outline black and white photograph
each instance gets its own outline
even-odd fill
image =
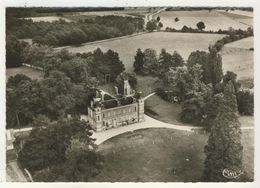
[[[120,3],[112,5],[100,4],[94,6],[86,0],[76,5],[68,1],[64,4],[32,4],[33,1],[20,0],[16,5],[13,1],[5,6],[5,31],[4,35],[5,53],[2,62],[5,72],[1,73],[5,84],[2,88],[5,92],[4,100],[5,112],[2,124],[4,128],[6,145],[1,147],[6,159],[5,164],[5,182],[133,182],[181,182],[185,183],[208,182],[255,182],[255,112],[254,93],[256,84],[254,75],[255,35],[255,4],[198,4],[174,5],[174,3],[164,4],[134,4]]]

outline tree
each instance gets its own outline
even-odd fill
[[[206,26],[205,26],[204,22],[201,21],[197,23],[197,27],[200,31],[201,30],[205,29]]]
[[[159,22],[158,25],[158,26],[160,30],[163,26],[162,22]]]
[[[159,70],[161,75],[167,72],[167,70],[168,72],[170,68],[173,67],[173,59],[170,53],[166,52],[167,51],[163,48],[161,51],[160,55],[159,56],[158,62],[160,70]]]
[[[144,73],[149,74],[147,73],[156,74],[157,72],[158,65],[157,60],[156,51],[153,49],[149,48],[147,49],[143,52],[144,56],[143,61],[144,61],[143,68]]]
[[[25,79],[20,81],[21,82],[8,82],[8,87],[6,93],[6,109],[7,127],[20,127],[26,125],[30,122],[31,122],[35,114],[42,109],[38,106],[40,103],[40,99],[38,95],[37,94],[39,90],[37,89],[38,85],[38,83],[29,79],[25,77]],[[20,75],[16,76],[11,80],[16,80],[16,77],[21,77],[19,76]],[[15,84],[13,85],[10,84]]]
[[[154,31],[157,27],[157,23],[156,20],[153,19],[153,20],[147,22],[146,26],[146,30],[148,30],[150,32]]]
[[[138,48],[136,54],[134,64],[133,63],[134,68],[134,72],[137,74],[142,73],[142,72],[144,61],[143,62],[144,55],[141,50],[142,49]]]
[[[183,66],[184,64],[184,60],[182,56],[176,51],[174,51],[172,56],[173,66],[176,67]]]
[[[63,166],[64,171],[63,172],[64,176],[65,176],[67,181],[78,182],[85,182],[89,180],[89,178],[93,177],[100,173],[101,170],[103,166],[104,157],[98,152],[96,150],[97,147],[92,143],[90,143],[82,142],[76,139],[73,139],[70,146],[66,151],[66,161]]]
[[[236,114],[233,110],[228,104],[233,103],[228,99],[235,98],[235,95],[230,92],[216,94],[213,99],[214,101],[214,106],[210,107],[215,110],[215,118],[211,120],[212,126],[209,138],[208,143],[205,147],[205,153],[206,155],[203,180],[209,182],[237,181],[245,181],[246,175],[245,173],[239,177],[235,179],[229,179],[224,177],[222,173],[226,169],[230,171],[239,173],[243,172],[242,155],[243,147],[241,143],[241,127],[240,123]]]
[[[214,86],[219,83],[220,83],[223,77],[222,64],[222,59],[220,55],[217,52],[216,48],[210,46],[209,49],[209,62],[208,67],[205,68],[209,70],[209,74],[207,75],[207,79],[211,81],[205,82],[209,83],[212,83],[213,85]]]
[[[238,91],[237,94],[237,98],[238,110],[240,114],[245,115],[254,115],[254,94],[247,90],[241,90],[243,91]]]
[[[231,81],[234,87],[235,91],[235,93],[237,93],[241,86],[242,85],[238,82],[237,81],[237,74],[235,74],[235,73],[231,71],[227,71],[225,75],[223,77],[223,84],[225,88],[225,85]]]
[[[189,28],[185,25],[184,25],[181,30],[183,32],[188,32],[189,30]]]
[[[107,63],[109,71],[111,77],[111,81],[115,81],[116,77],[125,70],[124,64],[122,62],[119,58],[119,54],[116,52],[109,49],[105,54],[104,52],[104,58],[105,64]]]
[[[175,22],[178,22],[179,20],[179,18],[177,16],[175,19]]]
[[[157,20],[158,23],[160,21],[160,17],[158,16],[156,20]]]
[[[42,127],[50,125],[51,123],[50,119],[45,115],[40,114],[35,117],[33,117],[33,119],[31,123],[30,124],[31,127]]]
[[[205,114],[205,110],[206,106],[212,95],[213,91],[211,84],[207,85],[201,81],[202,74],[202,70],[200,65],[196,64],[196,65],[189,67],[188,68],[188,74],[186,77],[186,92],[184,96],[184,101],[182,104],[181,120],[184,122],[193,123],[197,125],[200,125],[203,120],[203,118]]]
[[[163,78],[163,80],[165,87],[172,91],[183,101],[188,90],[188,82],[191,80],[188,74],[188,71],[186,66],[182,67],[171,68],[168,72],[167,72]]]
[[[44,109],[44,114],[45,114],[51,119],[56,119],[65,117],[67,112],[74,106],[75,102],[75,100],[73,96],[73,84],[71,83],[69,78],[63,73],[59,71],[51,71],[49,77],[45,78],[40,84],[40,96],[42,100],[40,101],[43,101],[37,105],[42,105]]]
[[[90,137],[92,134],[90,125],[85,122],[78,119],[71,119],[57,122],[57,124],[52,125],[47,128],[41,127],[33,129],[18,155],[18,159],[21,164],[23,168],[27,168],[28,170],[33,171],[49,168],[49,167],[59,165],[64,163],[66,159],[66,150],[71,144],[71,139],[75,137],[81,141],[84,141],[86,147],[90,146],[93,147],[94,140]]]
[[[20,84],[24,81],[30,81],[31,83],[32,79],[27,76],[23,74],[17,74],[14,76],[10,76],[8,79],[7,85],[6,83],[7,88],[11,88],[15,89],[15,88],[19,87]]]
[[[209,83],[213,84],[214,88],[218,83],[220,83],[223,77],[222,66],[222,59],[220,55],[217,52],[216,48],[210,46],[209,49],[209,53],[202,51],[196,51],[191,53],[188,59],[187,64],[188,67],[195,65],[193,64],[198,64],[202,66],[203,73],[202,80],[205,84],[209,84]]]
[[[22,58],[22,52],[26,45],[27,44],[23,42],[19,42],[18,39],[14,36],[7,35],[6,40],[6,66],[7,68],[12,67],[17,67],[21,66],[23,61]]]

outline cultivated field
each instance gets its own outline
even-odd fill
[[[220,29],[224,30],[228,30],[231,27],[235,29],[241,29],[245,30],[249,27],[248,24],[243,23],[230,17],[216,11],[212,11],[202,10],[200,11],[165,11],[160,13],[159,15],[163,24],[163,28],[169,27],[177,29],[181,29],[185,25],[189,27],[196,28],[197,28],[196,24],[201,21],[203,21],[204,22],[206,27],[205,30],[210,31],[208,30],[217,31]],[[175,17],[179,17],[179,21],[175,23]],[[247,17],[248,21],[249,20],[253,18]]]
[[[57,20],[61,19],[67,22],[71,22],[72,20],[62,17],[58,16],[41,16],[43,17],[39,16],[41,17],[32,17],[22,18],[25,19],[30,19],[34,22],[39,22],[43,21],[46,22],[50,22],[59,21]]]
[[[253,42],[253,37],[249,37],[249,38],[244,39],[230,43],[224,46],[220,53],[222,57],[223,63],[223,71],[226,72],[227,70],[235,72],[238,76],[238,79],[243,80],[243,79],[254,78],[254,51],[250,51],[249,48],[253,48],[254,47]]]
[[[105,156],[104,170],[97,176],[89,181],[108,182],[120,181],[125,182],[130,181],[132,182],[141,181],[150,182],[148,181],[159,182],[198,182],[203,174],[204,162],[205,157],[204,152],[204,147],[207,143],[208,135],[200,132],[196,132],[192,133],[188,132],[170,129],[145,129],[123,134],[110,139],[99,146],[99,149]],[[254,156],[253,137],[253,130],[244,130],[242,133],[242,141],[244,148],[244,161],[245,169],[249,176],[253,179],[253,160]]]
[[[119,39],[112,39],[102,42],[98,42],[93,44],[87,44],[77,47],[67,47],[66,49],[74,53],[82,53],[92,51],[97,48],[101,48],[101,50],[106,51],[109,49],[111,49],[119,53],[119,57],[123,62],[127,71],[132,71],[133,69],[134,56],[136,55],[137,48],[141,48],[143,50],[147,48],[152,48],[156,50],[158,56],[162,48],[164,48],[171,53],[175,50],[179,52],[186,60],[192,51],[199,50],[203,50],[207,51],[209,44],[213,44],[216,41],[222,38],[225,35],[215,34],[205,34],[183,33],[156,32],[154,32],[131,37],[127,37]]]
[[[217,11],[224,15],[236,21],[249,26],[253,26],[253,12],[238,10],[234,10],[236,11],[227,11],[229,12],[223,11]]]
[[[32,79],[42,79],[44,75],[42,72],[31,68],[25,67],[19,67],[17,68],[7,68],[6,71],[6,82],[7,82],[9,77],[11,76],[15,76],[17,74],[23,74],[31,78]]]

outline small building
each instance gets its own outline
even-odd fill
[[[124,80],[124,92],[123,96],[119,97],[112,97],[109,99],[105,100],[104,93],[100,91],[98,92],[91,102],[91,104],[88,108],[88,119],[93,129],[97,131],[101,131],[122,126],[126,126],[126,125],[144,121],[144,102],[142,98],[136,97],[132,91],[130,86],[128,80]]]

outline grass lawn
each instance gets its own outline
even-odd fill
[[[142,92],[142,97],[144,97],[154,92],[157,87],[158,89],[160,83],[159,79],[157,77],[149,76],[139,76],[138,74],[137,79],[137,83],[136,90]]]
[[[164,26],[163,28],[170,27],[177,29],[181,29],[185,25],[189,27],[196,28],[197,28],[196,24],[202,20],[205,24],[206,28],[204,29],[207,30],[217,31],[220,29],[224,30],[228,30],[230,26],[231,27],[235,29],[247,29],[249,26],[245,24],[219,12],[214,10],[210,12],[206,10],[202,10],[198,11],[165,11],[160,13],[159,15]],[[179,21],[175,23],[175,17],[179,17]],[[253,20],[253,18],[249,17],[246,18],[250,20]]]
[[[31,78],[32,79],[42,79],[44,75],[41,71],[26,67],[22,66],[23,67],[11,68],[7,68],[6,71],[6,82],[7,82],[9,77],[11,76],[15,76],[17,74],[23,74]]]
[[[150,116],[158,120],[168,123],[180,125],[190,125],[192,124],[182,123],[179,119],[179,114],[181,111],[181,105],[176,103],[170,103],[162,99],[157,95],[153,95],[145,101],[145,113]]]
[[[180,125],[192,125],[190,124],[182,123],[179,119],[179,114],[181,111],[181,105],[176,103],[170,103],[162,99],[157,95],[153,95],[145,101],[145,113],[150,116],[158,120],[168,123]],[[242,126],[245,127],[250,127],[254,126],[254,117],[252,116],[239,116],[239,120]]]
[[[187,59],[191,52],[198,50],[203,50],[207,51],[209,44],[213,44],[216,41],[220,39],[226,35],[214,34],[205,34],[183,33],[156,32],[151,32],[153,33],[148,33],[136,36],[126,38],[122,39],[117,39],[108,41],[100,42],[93,44],[87,44],[80,46],[75,46],[67,47],[66,49],[74,53],[80,53],[93,51],[97,48],[101,48],[102,51],[107,51],[109,48],[119,53],[120,60],[124,63],[125,67],[128,72],[133,70],[133,64],[137,49],[140,48],[143,50],[147,48],[152,48],[156,50],[159,57],[161,49],[164,48],[171,53],[175,50],[179,52],[183,57],[185,59]]]
[[[108,140],[99,146],[99,150],[104,154],[105,158],[104,169],[99,175],[90,181],[103,182],[113,182],[117,181],[122,182],[140,181],[151,182],[198,182],[203,173],[205,155],[204,154],[204,147],[207,143],[208,135],[200,132],[189,133],[184,131],[169,129],[145,129],[123,134]],[[253,178],[253,151],[254,151],[252,139],[253,132],[252,130],[243,134],[242,140],[244,147],[244,162],[248,174]]]

